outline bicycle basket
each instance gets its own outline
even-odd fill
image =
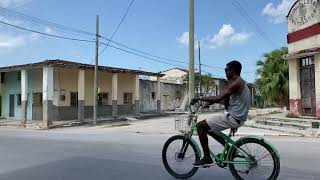
[[[189,119],[189,115],[181,115],[179,116],[174,119],[175,125],[175,130],[181,132],[186,132],[191,130],[191,125],[187,123],[189,122],[190,124]]]

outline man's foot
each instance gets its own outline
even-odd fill
[[[195,162],[193,165],[195,167],[208,167],[214,164],[212,158],[211,157],[209,158],[204,158]]]

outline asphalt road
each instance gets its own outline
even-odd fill
[[[161,152],[163,144],[170,135],[151,134],[123,133],[88,130],[78,130],[49,131],[19,130],[9,129],[0,129],[0,180],[90,180],[106,180],[110,179],[129,180],[170,180],[174,179],[166,171],[162,165],[161,156]],[[320,180],[320,140],[316,139],[291,137],[264,137],[269,140],[279,149],[281,156],[281,172],[278,179],[295,180]],[[216,166],[208,169],[200,169],[191,179],[196,180],[229,179],[233,179],[229,171]],[[218,145],[214,143],[212,146],[218,150]]]

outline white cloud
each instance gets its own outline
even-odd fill
[[[49,34],[53,33],[53,29],[52,29],[48,27],[46,27],[44,31],[45,31],[45,33]]]
[[[36,40],[38,39],[38,35],[34,33],[30,33],[32,34],[22,35],[8,35],[0,34],[0,49],[3,48],[11,49],[14,48],[20,47],[25,45],[32,41]]]
[[[231,24],[223,24],[222,28],[221,28],[217,34],[213,35],[213,37],[209,39],[208,46],[211,48],[215,48],[220,47],[226,45],[240,44],[246,42],[251,36],[251,34],[246,32],[241,32],[239,33],[235,31]]]
[[[237,33],[232,36],[231,35],[230,42],[232,44],[242,43],[248,40],[251,36],[251,34],[246,32],[240,32],[242,33]]]
[[[281,4],[275,5],[272,3],[268,3],[264,8],[262,11],[262,14],[270,17],[271,22],[272,22],[275,24],[281,23],[286,21],[286,16],[292,6],[295,1],[296,0],[282,0]]]
[[[189,47],[189,32],[184,32],[178,39],[177,37],[177,41],[182,45],[186,47]],[[194,37],[195,48],[198,48],[198,42],[196,34]]]
[[[233,27],[229,24],[228,25],[224,24],[217,34],[214,35],[212,39],[210,39],[210,43],[214,46],[222,46],[227,43],[228,39],[231,38],[231,37],[234,33],[235,32]]]
[[[214,34],[213,36],[209,36],[209,35],[204,38],[201,39],[200,42],[201,47],[210,48],[217,48],[225,45],[229,45],[240,44],[245,42],[250,38],[252,34],[251,33],[243,32],[238,32],[233,28],[231,24],[224,24],[221,28],[218,33]],[[177,41],[184,46],[187,47],[189,46],[189,34],[188,32],[184,32],[178,39],[177,37]],[[195,36],[195,48],[198,48],[198,41],[196,35]]]
[[[187,47],[188,47],[189,43],[189,32],[185,32],[177,39],[179,43]]]
[[[33,0],[0,0],[0,6],[5,8],[10,7],[16,7],[30,2]]]

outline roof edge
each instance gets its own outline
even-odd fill
[[[0,71],[6,72],[22,70],[23,69],[29,69],[40,68],[46,66],[58,67],[62,67],[77,69],[90,69],[94,70],[95,65],[80,63],[71,61],[61,60],[60,59],[50,60],[47,60],[49,59],[39,62],[26,64],[0,67]],[[101,71],[105,71],[113,73],[127,73],[152,76],[157,76],[161,77],[165,75],[164,74],[151,72],[138,70],[122,68],[119,68],[107,66],[100,66],[97,68]]]

